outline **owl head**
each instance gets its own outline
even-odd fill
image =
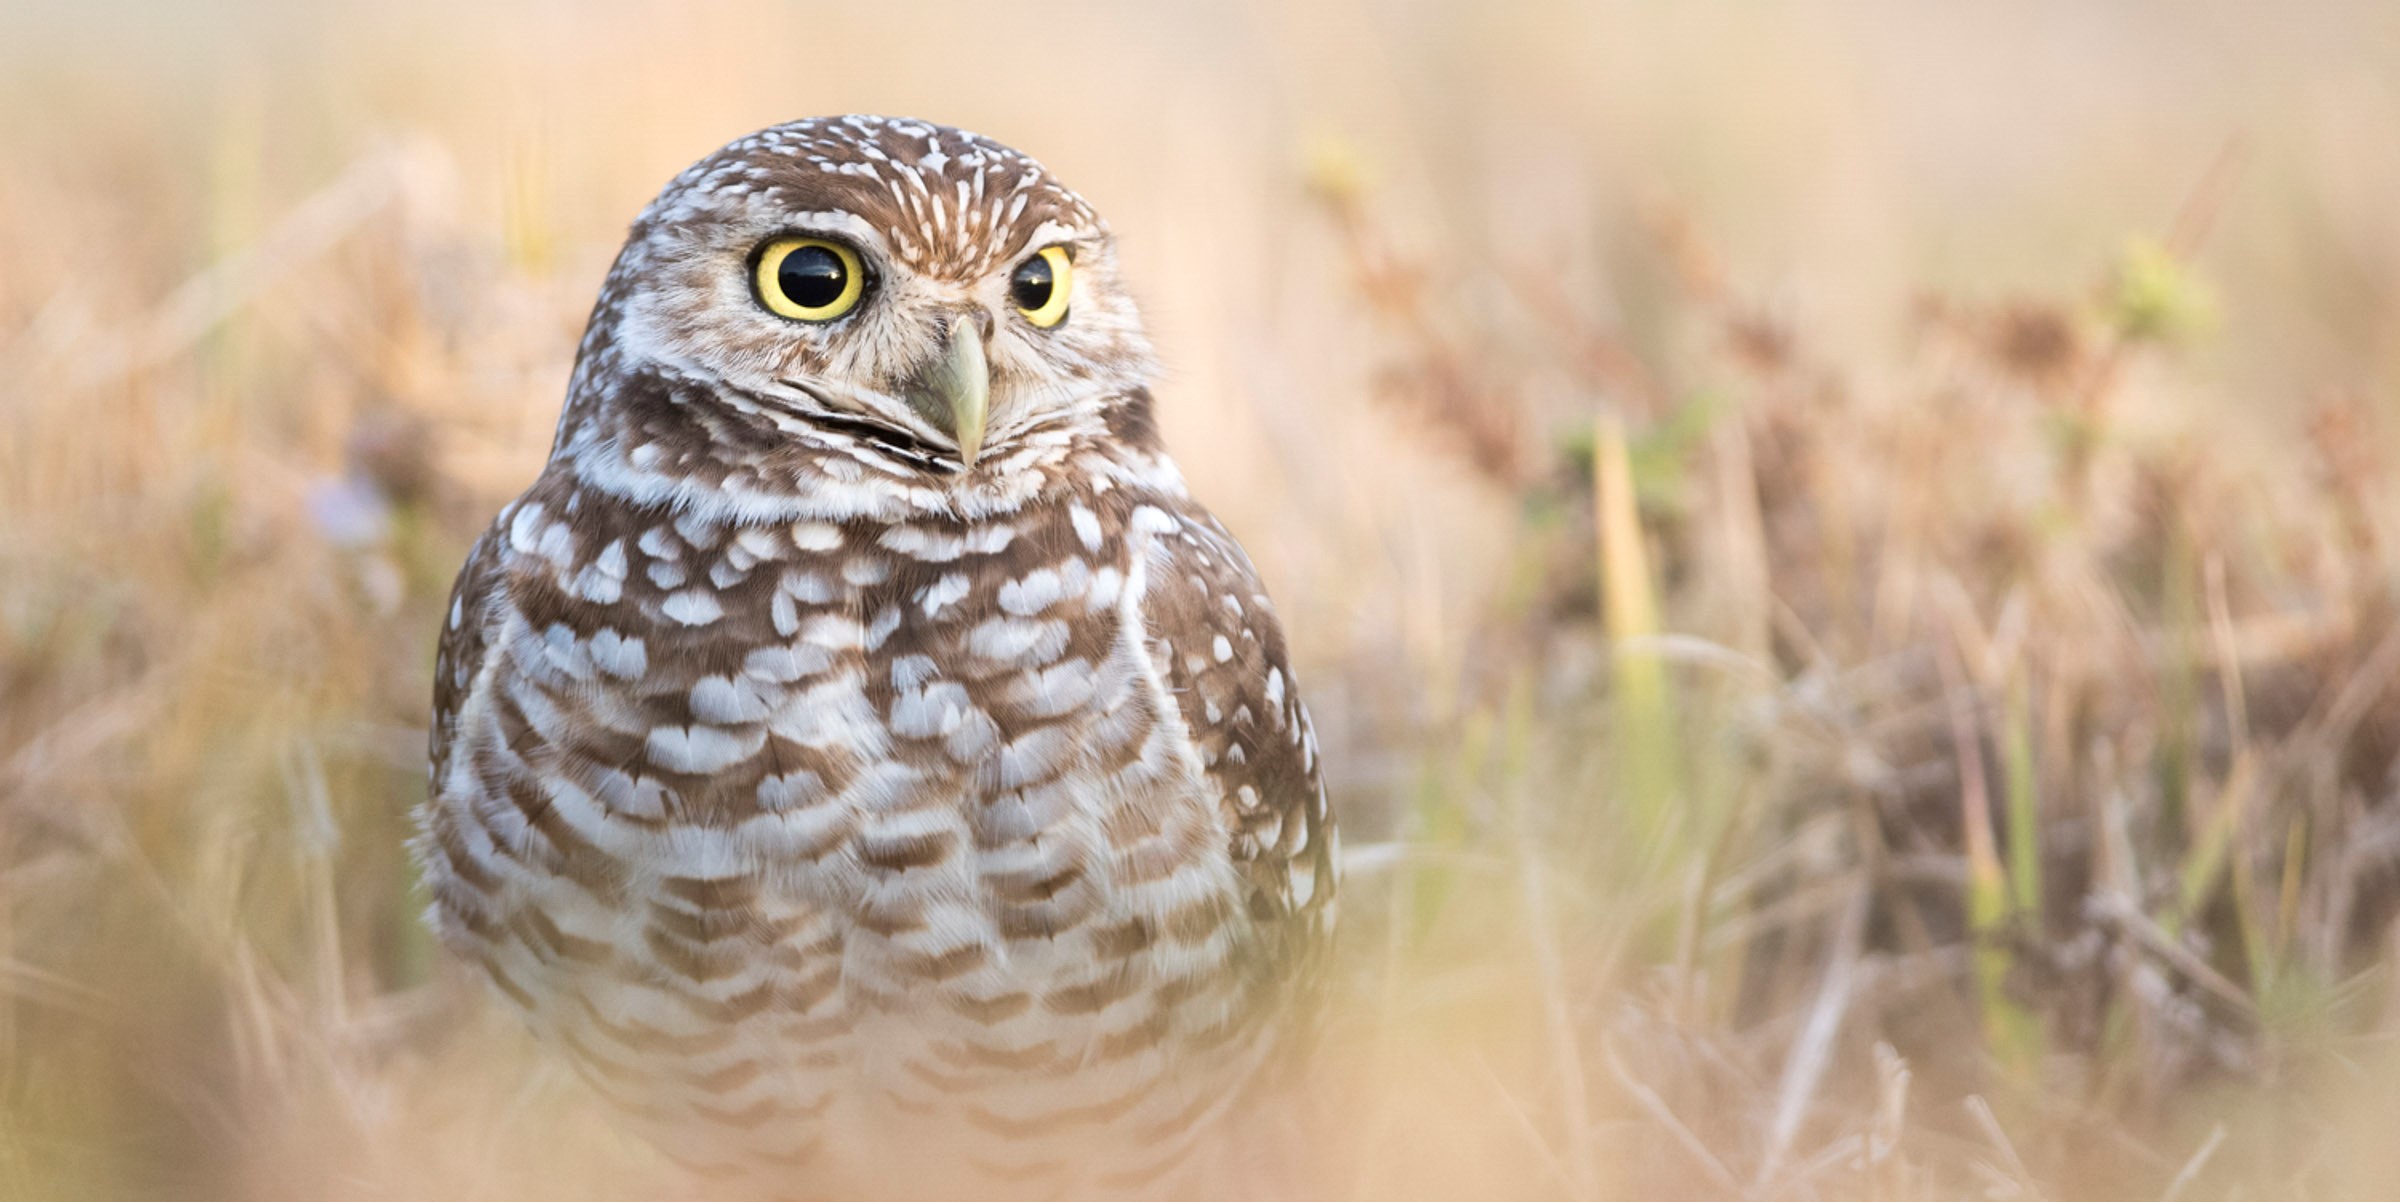
[[[1092,208],[1031,158],[978,135],[915,120],[848,116],[792,121],[737,140],[683,171],[638,218],[606,283],[586,336],[560,437],[619,400],[629,381],[668,379],[687,390],[675,403],[722,409],[701,427],[753,440],[785,434],[846,439],[912,471],[954,478],[1007,470],[1013,451],[1089,436],[1147,441],[1151,353],[1135,306],[1119,282],[1112,236]]]

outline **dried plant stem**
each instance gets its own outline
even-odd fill
[[[1800,1033],[1787,1057],[1754,1186],[1763,1189],[1776,1178],[1832,1057],[1833,1046],[1851,1002],[1872,894],[1863,882],[1852,890],[1836,922],[1835,932],[1818,989]]]
[[[1593,1123],[1579,1030],[1575,1021],[1552,894],[1548,860],[1519,785],[1511,784],[1506,794],[1526,936],[1532,953],[1544,1027],[1551,1045],[1555,1092],[1562,1128],[1564,1169],[1579,1200],[1598,1196],[1600,1176],[1592,1139]],[[1511,710],[1512,741],[1520,737],[1529,716],[1522,694]],[[1511,748],[1510,759],[1522,760],[1521,749]]]

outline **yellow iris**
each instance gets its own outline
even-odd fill
[[[758,254],[754,276],[757,294],[763,306],[782,317],[822,323],[842,316],[856,307],[865,290],[865,273],[856,253],[846,246],[828,240],[805,237],[781,237],[767,244]]]
[[[1071,294],[1073,265],[1064,247],[1053,246],[1045,248],[1019,265],[1011,279],[1011,295],[1018,305],[1020,314],[1033,325],[1043,328],[1055,326],[1065,318]]]

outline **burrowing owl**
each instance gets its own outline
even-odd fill
[[[438,930],[667,1153],[739,1192],[855,1198],[1166,1195],[1193,1188],[1206,1146],[1290,1041],[1305,973],[1329,925],[1335,839],[1309,729],[1270,603],[1242,550],[1186,492],[1152,422],[1152,355],[1096,212],[1031,159],[979,136],[916,121],[850,117],[791,122],[734,142],[683,172],[637,220],[593,310],[546,470],[477,543],[458,580],[437,669],[430,791],[419,846]]]

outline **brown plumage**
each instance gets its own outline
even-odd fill
[[[1102,222],[1033,161],[979,137],[924,123],[846,117],[790,123],[736,142],[682,174],[639,219],[593,313],[548,467],[477,544],[460,576],[437,672],[430,797],[419,842],[438,930],[669,1155],[747,1195],[842,1198],[1188,1196],[1232,1158],[1198,1151],[1238,1133],[1262,1067],[1295,1045],[1306,975],[1331,919],[1334,843],[1311,735],[1270,602],[1234,540],[1186,494],[1149,417],[1151,359]]]

